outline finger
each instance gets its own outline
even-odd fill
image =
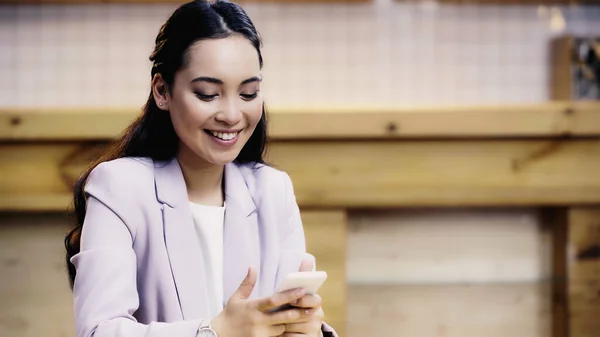
[[[322,300],[320,296],[316,294],[311,294],[313,295],[306,295],[296,301],[291,303],[292,306],[300,308],[318,308],[322,305]]]
[[[297,333],[289,333],[287,332],[279,336],[282,337],[306,337],[306,335],[305,334]]]
[[[299,299],[305,295],[305,291],[302,289],[294,289],[283,292],[276,293],[268,297],[262,298],[257,300],[253,303],[256,308],[261,311],[265,312],[293,302]]]
[[[236,291],[232,296],[233,298],[244,299],[248,299],[253,291],[257,278],[256,271],[251,267],[250,267],[246,276]]]
[[[267,322],[271,325],[301,323],[306,322],[310,320],[312,315],[314,315],[317,310],[311,309],[287,309],[289,310],[280,311],[268,314]]]
[[[268,331],[268,336],[271,337],[281,336],[284,334],[285,330],[285,325],[272,325],[274,326],[269,326]]]
[[[299,269],[300,272],[309,271],[313,271],[314,269],[314,264],[315,266],[313,259],[306,259],[302,261],[302,262]]]
[[[294,333],[303,334],[309,334],[310,332],[314,332],[315,328],[315,325],[310,323],[311,322],[306,322],[302,323],[298,323],[286,324],[285,327],[285,333],[290,333],[290,334]]]
[[[312,336],[316,334],[317,336],[320,331],[323,323],[319,320],[311,320],[313,321],[303,323],[299,323],[289,324],[285,325],[285,333],[293,334],[297,334],[310,335]]]

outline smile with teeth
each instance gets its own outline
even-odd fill
[[[225,141],[234,139],[237,136],[239,132],[238,131],[234,132],[220,132],[212,131],[208,130],[208,133],[214,137],[218,138]]]

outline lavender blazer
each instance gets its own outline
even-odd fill
[[[71,259],[77,271],[73,290],[77,337],[195,337],[201,318],[209,318],[203,299],[205,279],[201,248],[194,227],[189,207],[185,181],[178,161],[156,162],[146,158],[123,158],[99,164],[90,175],[85,188],[87,196],[87,211],[81,238],[81,252]],[[255,167],[233,164],[227,164],[224,171],[226,204],[224,228],[224,298],[225,304],[246,276],[249,265],[258,270],[258,281],[250,298],[270,296],[286,274],[298,270],[302,260],[312,256],[306,253],[304,233],[290,178],[287,174],[265,165]],[[325,323],[322,330],[337,336]]]

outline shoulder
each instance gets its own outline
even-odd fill
[[[151,171],[153,167],[153,162],[151,158],[143,157],[125,157],[103,162],[96,166],[94,171],[99,170],[105,170],[134,171],[138,173],[145,171]]]
[[[285,188],[287,184],[291,184],[291,180],[289,176],[286,172],[264,164],[243,164],[241,165],[237,165],[245,180],[250,191],[253,192],[260,192],[265,189],[269,190]]]
[[[86,183],[85,190],[89,193],[115,194],[122,195],[134,192],[134,191],[143,192],[147,189],[153,189],[154,168],[152,159],[140,157],[126,157],[100,163],[91,171]]]
[[[291,178],[286,172],[264,164],[244,164],[242,165],[237,165],[244,178],[249,191],[257,205],[267,200],[275,202],[288,202],[295,197]]]

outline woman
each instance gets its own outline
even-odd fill
[[[195,1],[179,7],[162,27],[156,39],[156,47],[149,60],[153,61],[151,92],[142,114],[100,160],[84,174],[76,186],[74,203],[78,224],[65,238],[70,281],[73,288],[78,337],[189,337],[261,337],[274,336],[297,337],[336,336],[335,332],[324,323],[320,297],[295,290],[274,294],[274,290],[288,272],[314,269],[314,259],[306,253],[302,226],[290,179],[286,174],[265,165],[262,158],[266,141],[266,119],[260,87],[262,62],[258,33],[245,12],[235,4],[220,0],[215,2]],[[286,310],[271,310],[287,304]]]

